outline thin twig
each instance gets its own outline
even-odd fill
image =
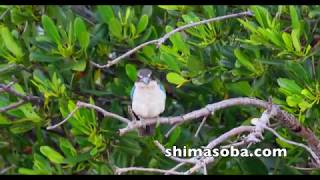
[[[183,163],[196,164],[197,162],[193,159],[185,159],[172,156],[168,156],[169,158],[177,162]],[[155,145],[161,150],[164,155],[165,153],[165,147],[158,142],[159,141],[154,141]]]
[[[194,137],[198,137],[198,135],[201,129],[205,123],[206,120],[208,116],[204,116],[204,117],[196,132],[194,136]]]
[[[16,165],[12,165],[8,167],[3,169],[0,171],[0,175],[2,175],[9,171],[11,169],[16,167]]]
[[[79,101],[78,100],[77,106],[82,107],[91,108],[89,109],[94,109],[99,112],[103,114],[105,117],[109,117],[114,118],[120,121],[128,124],[132,122],[128,119],[121,116],[107,111],[103,109],[102,108],[95,105],[86,103]]]
[[[186,163],[183,162],[178,164],[177,165],[170,169],[169,169],[167,173],[165,173],[165,175],[169,175],[172,171],[174,172],[178,169],[186,164]]]
[[[181,26],[167,33],[162,37],[158,39],[152,40],[144,43],[132,49],[120,56],[110,61],[106,64],[104,65],[100,65],[91,61],[90,63],[95,66],[99,68],[107,68],[113,65],[118,63],[118,62],[134,53],[140,49],[148,45],[152,44],[156,44],[158,48],[169,38],[176,33],[199,25],[206,24],[210,23],[227,19],[240,17],[245,16],[252,16],[252,14],[250,11],[246,11],[244,12],[243,12],[216,17],[200,21],[184,25],[185,26]]]
[[[173,131],[179,126],[184,123],[178,123],[174,125],[173,125],[164,136],[166,137],[164,138],[168,138]]]
[[[205,175],[209,174],[207,172],[207,168],[205,163],[203,163],[204,176]]]
[[[99,112],[103,114],[106,117],[111,117],[116,119],[120,121],[128,124],[132,122],[128,119],[113,113],[106,111],[100,107],[99,107],[95,105],[86,103],[79,101],[78,101],[75,109],[72,110],[66,118],[59,123],[55,125],[47,127],[47,131],[48,130],[54,129],[63,124],[74,115],[74,114],[78,109],[86,107],[84,108],[87,108],[94,109]]]
[[[15,109],[22,105],[26,103],[26,101],[22,100],[18,100],[20,101],[11,104],[5,107],[0,108],[0,113],[5,112],[10,110]]]
[[[80,107],[78,106],[76,106],[76,108],[72,110],[64,120],[52,126],[50,126],[45,129],[50,130],[51,130],[56,128],[62,125],[63,124],[69,119],[77,112]]]
[[[149,41],[142,44],[134,48],[122,55],[116,58],[104,65],[100,65],[91,61],[89,62],[96,67],[101,68],[107,68],[113,65],[118,63],[118,62],[134,53],[140,49],[150,44],[154,44],[158,42],[158,40],[151,40],[153,41]]]
[[[298,170],[309,171],[320,170],[320,168],[315,167],[317,168],[307,168],[303,167],[289,166],[291,167]]]
[[[264,128],[269,131],[277,137],[282,141],[287,143],[290,144],[301,147],[307,150],[311,155],[318,165],[320,165],[320,161],[319,157],[314,153],[316,152],[313,152],[311,148],[301,143],[295,142],[284,138],[280,135],[274,130],[273,129],[266,126]]]
[[[133,167],[129,167],[127,168],[117,168],[115,173],[120,175],[121,174],[131,171],[138,171],[149,172],[165,174],[168,173],[175,175],[182,175],[185,173],[182,173],[174,171],[165,170],[161,169],[151,168]]]
[[[71,8],[75,13],[83,17],[89,24],[94,26],[96,24],[96,20],[94,14],[84,6],[82,5],[72,5]]]
[[[16,90],[11,87],[14,84],[10,83],[8,85],[0,84],[0,90],[8,93],[12,95],[20,98],[26,101],[29,101],[35,103],[39,103],[43,100],[41,98],[36,96],[30,95],[25,95],[16,91]]]

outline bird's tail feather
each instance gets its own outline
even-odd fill
[[[155,126],[157,125],[153,124],[152,125],[148,125],[144,127],[138,129],[140,137],[141,136],[152,136],[155,132]]]

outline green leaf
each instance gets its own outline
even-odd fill
[[[142,13],[140,14],[144,14],[148,16],[148,17],[152,17],[151,16],[153,12],[153,6],[151,5],[144,5],[142,9]]]
[[[180,33],[176,33],[169,38],[173,45],[179,50],[184,53],[188,55],[190,54],[189,49],[189,48],[183,39]],[[173,30],[174,29],[170,26],[166,26],[166,31],[167,33]]]
[[[256,32],[256,28],[252,22],[250,21],[245,21],[241,19],[238,19],[238,20],[244,27],[252,32]]]
[[[310,100],[314,100],[317,98],[307,89],[303,89],[301,92],[301,94],[308,98]]]
[[[278,81],[278,85],[282,88],[286,89],[287,90],[293,94],[301,94],[299,93],[303,90],[302,89],[299,85],[298,86],[294,80],[292,80],[284,78],[278,78],[277,83]]]
[[[131,7],[127,7],[126,9],[125,18],[124,24],[128,24],[129,17],[133,15],[132,13],[131,15]]]
[[[10,131],[15,134],[19,134],[24,133],[33,129],[34,127],[35,126],[31,123],[27,122],[23,123],[21,123],[15,124],[10,127]]]
[[[126,72],[126,73],[128,76],[132,81],[136,81],[137,76],[137,72],[136,67],[132,64],[126,64],[125,68]]]
[[[120,39],[122,38],[122,26],[119,20],[115,18],[111,18],[109,22],[108,21],[108,26],[110,31],[112,35]]]
[[[254,16],[262,28],[267,28],[266,15],[266,11],[268,11],[264,8],[259,6],[252,6],[251,8],[252,12],[253,10]]]
[[[74,22],[74,32],[76,37],[79,42],[82,49],[86,49],[88,47],[90,38],[89,32],[88,32],[85,24],[83,20],[79,17],[77,17]]]
[[[101,6],[97,6],[97,11],[100,16],[100,17],[102,21],[103,22],[107,24],[108,24],[109,21],[113,18],[114,18],[114,13],[112,7],[109,5],[99,5]]]
[[[242,172],[246,175],[250,175],[258,174],[260,175],[265,174],[265,176],[268,172],[268,170],[267,168],[264,164],[262,160],[257,157],[252,157],[248,158],[242,157],[238,160],[241,162],[241,168]]]
[[[62,164],[64,161],[64,157],[59,153],[50,147],[48,146],[41,146],[40,148],[40,152],[45,156],[52,162],[56,164]]]
[[[137,32],[138,34],[144,31],[146,28],[148,24],[148,21],[149,19],[147,15],[142,15],[138,23],[137,30]]]
[[[81,72],[85,70],[86,68],[86,64],[87,64],[86,60],[82,59],[75,61],[72,65],[72,70],[76,71],[80,71]]]
[[[60,61],[61,61],[64,59],[60,56],[51,55],[43,54],[45,53],[34,51],[36,52],[31,52],[29,57],[30,61],[39,62],[43,62],[52,63]]]
[[[300,63],[294,62],[290,62],[290,61],[285,64],[287,70],[294,75],[295,76],[293,76],[296,81],[301,83],[308,84],[312,82],[312,75],[308,73],[306,68],[304,68]]]
[[[293,50],[293,47],[291,38],[290,34],[289,34],[285,32],[282,33],[282,38],[285,44],[287,49],[291,51]]]
[[[16,43],[11,33],[8,28],[4,26],[0,26],[0,31],[1,37],[4,43],[6,48],[12,53],[13,53],[18,60],[24,55],[22,50],[20,46]]]
[[[166,78],[168,81],[169,82],[173,84],[180,85],[186,82],[187,80],[188,82],[188,80],[176,73],[172,72],[171,72],[167,74],[166,77]]]
[[[46,174],[44,171],[40,170],[36,170],[25,168],[19,168],[18,171],[19,174],[26,175],[42,175]]]
[[[56,26],[52,20],[51,18],[46,15],[43,15],[42,18],[42,24],[44,28],[44,30],[48,35],[51,39],[52,40],[58,45],[61,45],[61,38],[59,34]]]
[[[235,56],[236,56],[239,63],[248,69],[253,72],[256,72],[256,68],[254,66],[250,61],[248,57],[238,49],[235,49],[234,52]]]
[[[291,96],[287,96],[286,100],[287,104],[291,107],[296,107],[299,103],[303,102],[303,98],[301,96],[297,95],[293,95]]]
[[[281,35],[280,35],[276,32],[273,31],[269,29],[266,29],[266,33],[268,34],[267,38],[271,40],[271,42],[280,47],[283,47],[282,39]]]
[[[232,92],[237,94],[238,95],[247,96],[251,96],[251,93],[252,89],[249,83],[247,82],[249,81],[242,81],[238,82],[226,84],[227,89]]]
[[[177,127],[170,135],[168,142],[166,145],[167,146],[172,147],[170,146],[174,145],[180,136],[181,134],[181,128],[179,127]]]
[[[311,108],[312,106],[313,105],[305,101],[303,101],[298,104],[298,105],[302,112],[304,112],[306,110]]]
[[[301,52],[301,46],[300,42],[299,35],[298,31],[294,29],[293,31],[292,29],[291,36],[294,47],[297,52]]]
[[[299,32],[301,31],[301,27],[300,24],[297,10],[295,6],[291,5],[290,4],[289,8],[291,20],[292,25],[292,29],[297,30],[295,31]],[[300,37],[300,35],[297,36]]]
[[[184,6],[182,5],[161,5],[157,6],[163,9],[170,10],[179,10],[184,8]]]
[[[121,151],[126,153],[127,155],[136,156],[140,155],[142,151],[142,149],[137,141],[135,141],[131,138],[121,138],[119,143],[117,147],[117,150],[121,150]]]
[[[2,115],[0,115],[0,125],[8,125],[12,124],[12,122],[4,116]]]
[[[47,159],[40,155],[36,153],[34,153],[34,164],[33,166],[34,170],[38,170],[43,171],[44,174],[52,174],[53,169],[52,168],[49,161]]]
[[[79,38],[78,38],[80,45],[82,48],[82,49],[86,49],[88,47],[90,40],[90,36],[89,32],[81,32],[81,34]]]
[[[68,139],[63,138],[59,138],[59,146],[60,148],[63,152],[66,157],[73,157],[77,155],[77,154],[76,150]]]
[[[178,72],[180,72],[180,68],[178,63],[175,58],[171,55],[166,53],[161,53],[160,58],[163,61],[168,65],[168,69],[171,70]]]

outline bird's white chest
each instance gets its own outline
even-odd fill
[[[148,86],[146,86],[142,84],[136,83],[135,86],[135,90],[133,95],[132,104],[132,109],[136,115],[146,118],[151,118],[159,116],[165,109],[165,102],[166,96],[165,94],[160,88],[156,82],[150,82]]]

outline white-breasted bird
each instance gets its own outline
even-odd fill
[[[153,79],[152,75],[152,71],[149,69],[143,68],[145,69],[140,69],[137,73],[137,80],[134,85],[131,91],[132,106],[132,110],[134,114],[138,117],[138,119],[142,121],[146,121],[151,118],[155,118],[159,116],[165,109],[166,94],[164,88],[159,81]],[[154,134],[155,124],[151,125],[148,125],[144,127],[138,129],[140,136],[149,136]]]

